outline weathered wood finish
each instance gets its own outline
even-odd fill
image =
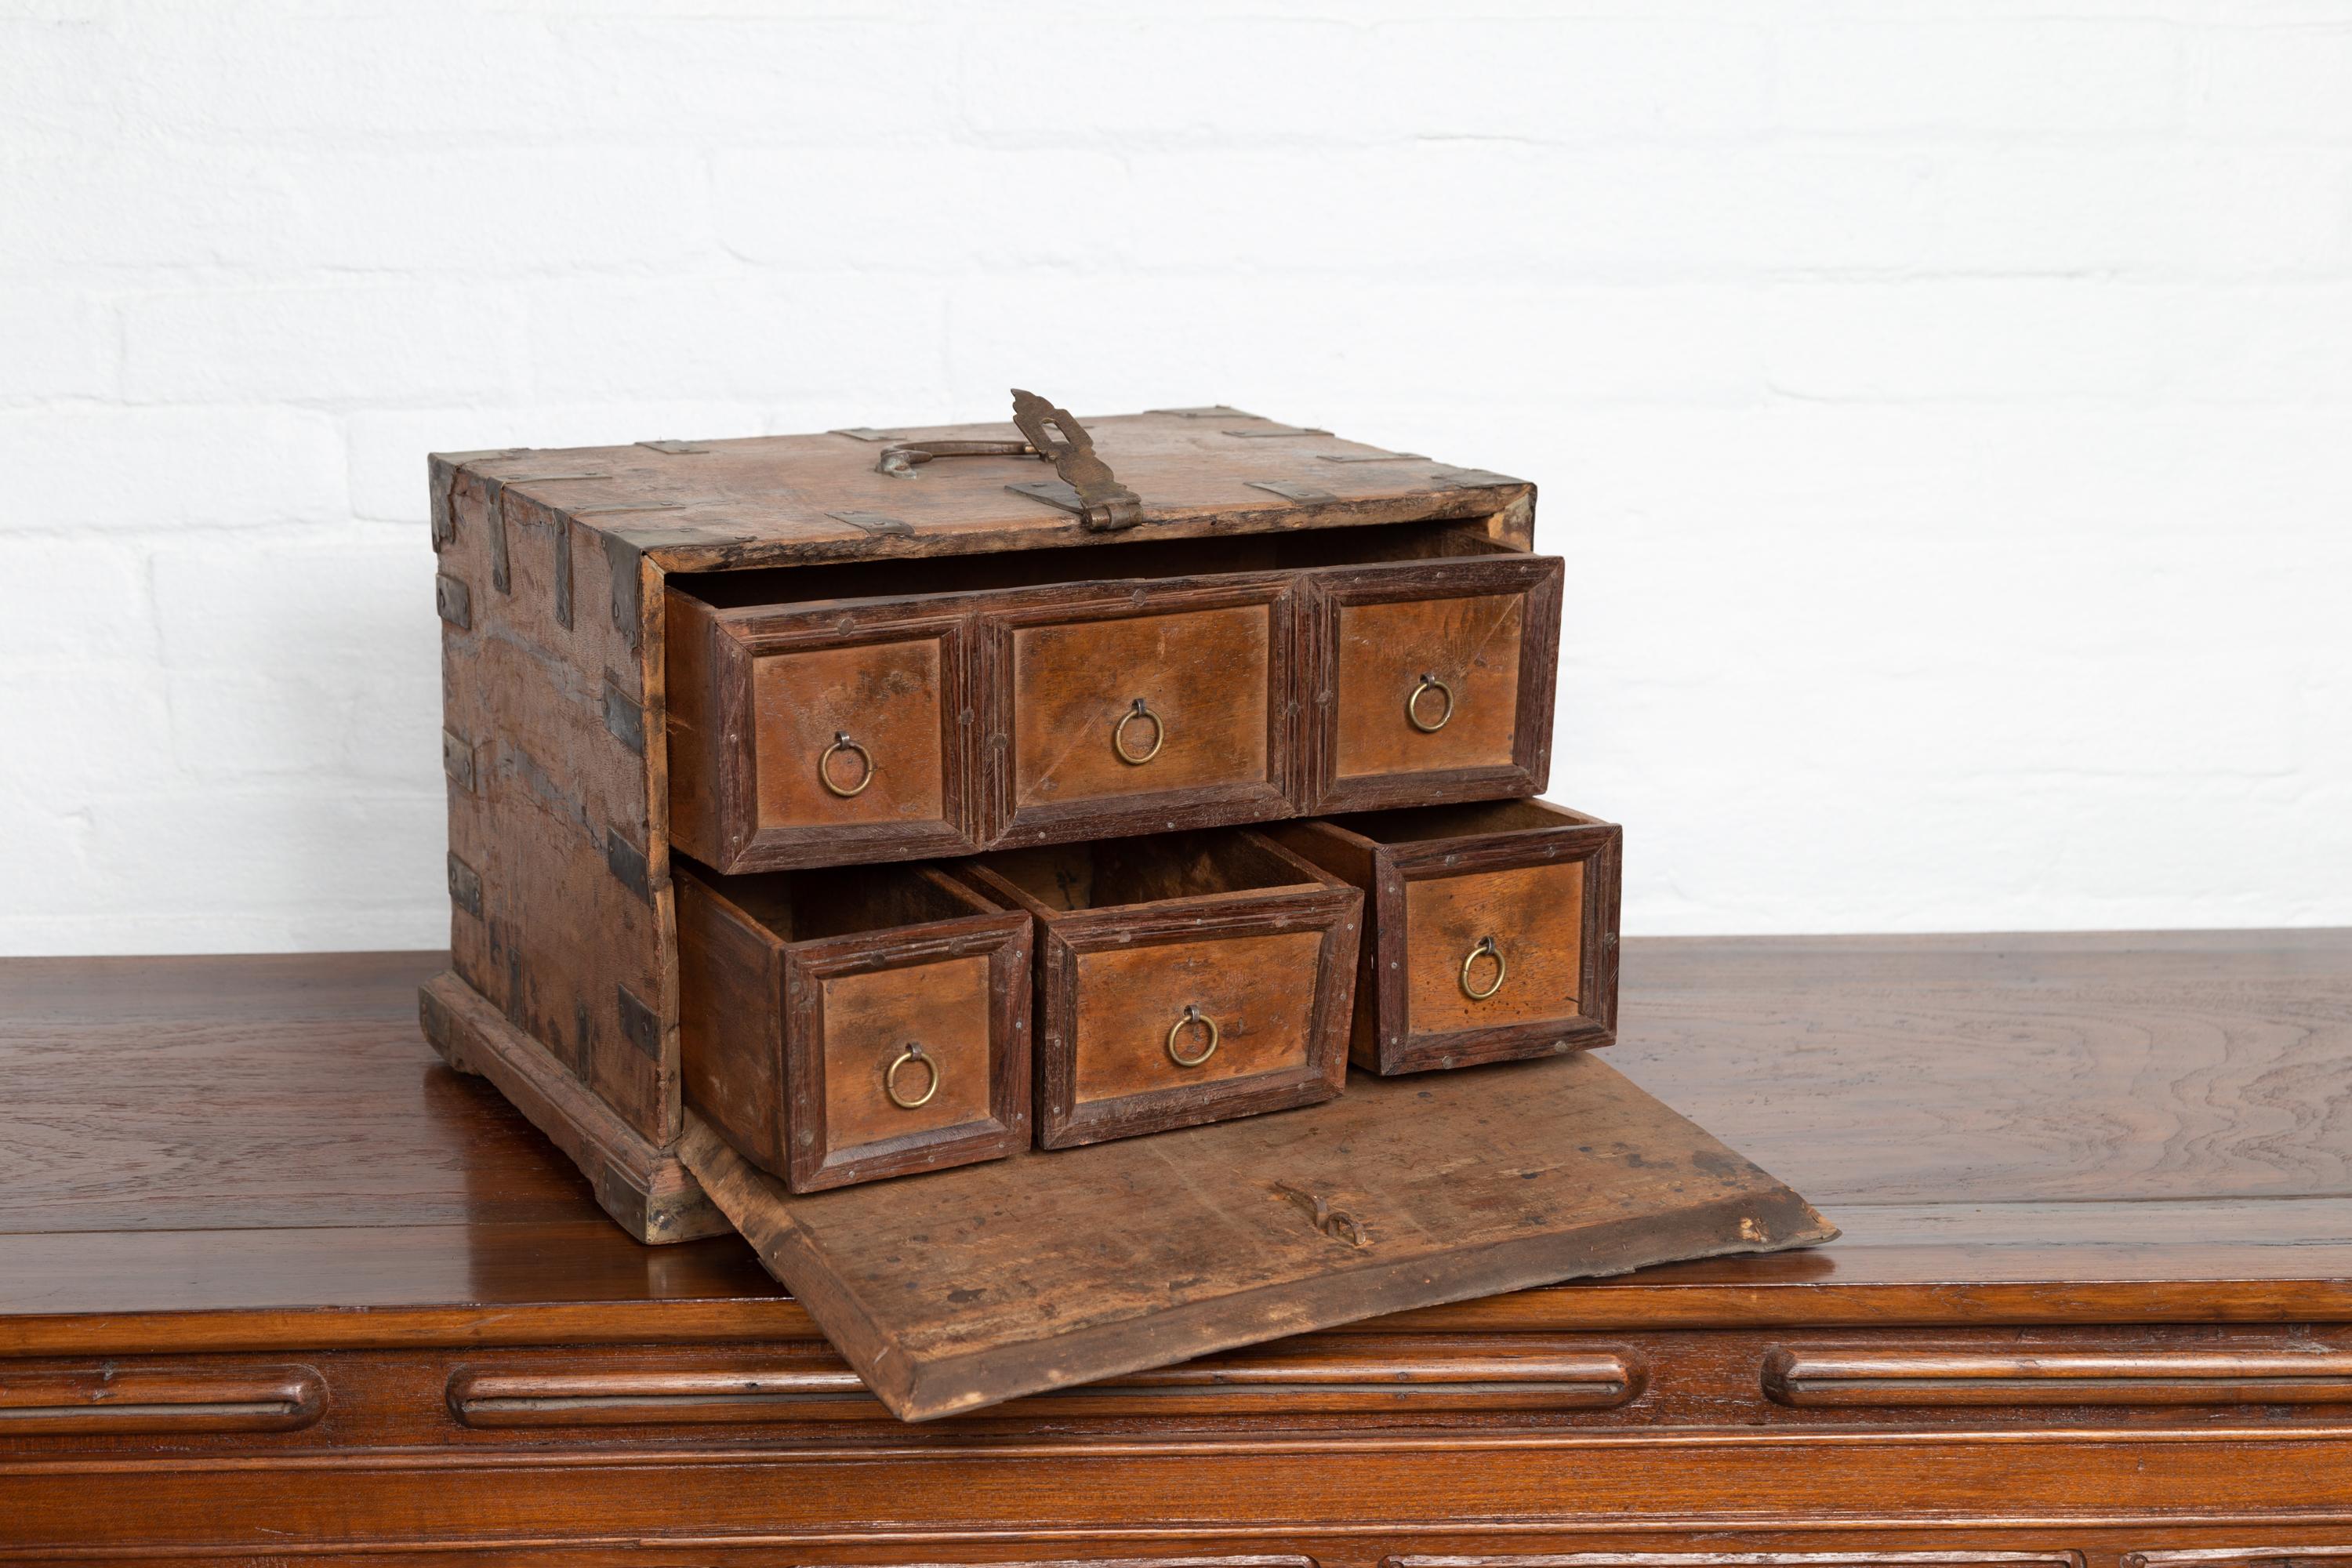
[[[684,1004],[681,1030],[688,1100],[744,1155],[802,1193],[1002,1157],[1028,1141],[1030,921],[925,868],[876,868],[845,874],[784,874],[713,880],[680,870],[678,898]],[[889,1094],[892,1069],[905,1076],[900,1097],[923,1103],[901,1106]],[[899,1061],[910,1046],[922,1052],[920,1061]]]
[[[1035,1125],[1038,1145],[1052,1150],[1318,1103],[1340,1092],[1362,899],[1360,893],[1253,831],[1225,830],[1014,851],[952,864],[949,870],[994,900],[1034,917]]]
[[[2352,1352],[2352,934],[2303,931],[1629,942],[1623,1035],[1607,1060],[1822,1199],[1844,1234],[1827,1247],[1651,1268],[1627,1278],[1458,1302],[908,1428],[887,1415],[734,1236],[649,1249],[606,1220],[581,1176],[507,1099],[419,1048],[413,997],[439,954],[16,961],[0,971],[0,1391],[118,1387],[160,1373],[184,1424],[148,1432],[111,1400],[105,1430],[0,1426],[0,1556],[13,1563],[268,1563],[328,1557],[393,1565],[1126,1563],[1173,1554],[1309,1557],[1321,1568],[1376,1568],[1389,1557],[1570,1555],[1580,1568],[2230,1568],[2352,1557],[2352,1401],[2307,1402]],[[1776,1349],[1813,1368],[1897,1352],[1938,1404],[1784,1405],[1766,1386]],[[209,1405],[266,1402],[298,1366],[326,1388],[317,1420],[295,1430],[237,1430]],[[2057,1404],[2049,1368],[2095,1367],[2133,1401]]]
[[[1293,813],[1288,702],[1293,682],[1289,577],[1244,574],[1217,582],[1129,587],[1092,584],[1025,595],[983,613],[986,723],[1005,761],[984,783],[986,841],[1000,846],[1264,820]]]
[[[1052,477],[1037,458],[961,457],[897,478],[876,472],[876,453],[888,441],[1020,439],[1011,423],[877,430],[872,440],[838,433],[692,442],[681,452],[649,445],[456,455],[443,460],[448,473],[583,476],[521,488],[545,490],[577,518],[667,574],[735,570],[827,561],[921,558],[1121,542],[1353,527],[1428,518],[1455,519],[1526,548],[1536,487],[1524,481],[1413,458],[1234,411],[1209,419],[1168,413],[1097,417],[1080,413],[1099,453],[1145,501],[1142,526],[1117,537],[1087,531],[1070,514],[1006,487]],[[1255,486],[1307,480],[1329,499],[1298,501]],[[882,531],[844,519],[843,513],[905,521],[908,532]]]
[[[1315,677],[1300,696],[1302,811],[1326,813],[1536,795],[1548,784],[1564,563],[1558,558],[1504,556],[1337,568],[1307,575],[1301,612],[1301,668]],[[1453,690],[1450,715],[1437,694],[1414,695],[1427,678]]]
[[[729,872],[922,856],[1288,818],[1316,797],[1412,804],[1530,793],[1547,767],[1561,561],[1488,552],[1449,559],[1412,552],[1480,549],[1479,540],[1447,530],[1404,538],[1382,530],[1328,542],[1296,570],[1207,570],[1277,557],[1203,543],[1192,555],[1202,574],[1024,583],[1036,572],[996,570],[1001,585],[943,593],[938,575],[902,571],[899,597],[877,597],[889,580],[846,569],[693,581],[668,593],[677,657],[669,727],[676,839],[695,857]],[[1416,729],[1410,701],[1424,674],[1445,682],[1451,710],[1425,697]],[[1077,558],[1081,571],[1120,571],[1119,551],[1097,547]],[[1131,570],[1170,569],[1168,548],[1134,548]],[[1301,631],[1300,601],[1313,605],[1318,631]]]
[[[662,748],[646,745],[648,714],[660,709],[658,601],[641,606],[643,563],[612,559],[570,515],[496,477],[578,472],[573,465],[508,459],[436,468],[436,510],[441,574],[466,586],[463,615],[443,619],[443,659],[454,969],[464,984],[646,1142],[649,1163],[678,1135],[675,985]],[[551,500],[573,481],[540,479]],[[582,613],[609,602],[628,613]]]
[[[1266,830],[1286,847],[1366,891],[1366,925],[1349,1049],[1355,1065],[1382,1074],[1416,1072],[1602,1047],[1614,1040],[1617,1019],[1622,828],[1546,801],[1513,801],[1405,810],[1276,825]],[[1492,958],[1471,956],[1488,939],[1506,966],[1497,980]]]
[[[853,609],[719,609],[674,589],[667,595],[669,636],[678,649],[668,716],[675,842],[698,860],[732,873],[970,852],[981,844],[973,778],[970,618],[960,610],[884,603]],[[861,756],[835,744],[844,734],[864,750]]]
[[[453,972],[436,975],[421,987],[415,999],[422,1033],[453,1069],[487,1079],[576,1165],[606,1214],[640,1243],[674,1243],[725,1233],[730,1224],[708,1201],[672,1148],[652,1144],[529,1037],[525,1036]]]
[[[1561,1278],[1624,1272],[1648,1262],[1806,1246],[1835,1234],[1800,1197],[1591,1057],[1580,1055],[1421,1079],[1360,1079],[1347,1096],[1289,1113],[1187,1127],[1150,1140],[1027,1154],[927,1178],[919,1231],[905,1227],[908,1193],[883,1185],[790,1194],[691,1116],[682,1153],[709,1194],[886,1405],[908,1421],[928,1420],[1266,1339],[1270,1311],[1286,1332],[1315,1330]]]
[[[1530,546],[1534,487],[1223,408],[1087,419],[1097,453],[1142,500],[1140,526],[1108,537],[1011,486],[1051,476],[1034,458],[958,458],[896,478],[875,471],[877,445],[892,439],[1009,439],[1010,425],[436,455],[428,464],[436,601],[444,624],[445,764],[448,775],[453,979],[501,1022],[492,1028],[447,987],[424,1003],[436,1038],[472,1057],[568,1151],[576,1151],[615,1218],[648,1242],[695,1234],[712,1221],[674,1152],[682,1127],[672,836],[707,864],[739,870],[966,853],[981,846],[970,717],[969,627],[871,629],[856,607],[843,607],[838,629],[775,627],[764,762],[759,724],[726,725],[759,702],[751,657],[707,617],[670,646],[667,583],[674,574],[914,563],[952,556],[978,564],[1117,545],[1143,556],[1181,541],[1214,551],[1245,541],[1272,559],[1287,542],[1419,526],[1508,552]],[[809,792],[828,693],[845,700],[862,689],[883,696],[885,762],[857,806]],[[937,680],[939,776],[931,778],[920,700]],[[855,682],[842,693],[821,665],[847,666]],[[1242,815],[1201,806],[1179,826]]]

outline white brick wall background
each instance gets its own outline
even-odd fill
[[[0,952],[437,946],[446,929],[425,451],[1003,417],[1007,385],[1035,386],[1084,414],[1219,401],[1538,480],[1540,546],[1570,559],[1554,795],[1629,825],[1626,927],[1637,933],[2352,923],[2352,4],[1851,3],[1190,5],[1156,16],[1125,5],[245,5],[0,3]]]

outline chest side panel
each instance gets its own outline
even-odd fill
[[[647,1141],[667,1144],[679,1131],[674,937],[666,839],[656,828],[653,803],[667,787],[653,788],[646,714],[659,711],[658,679],[647,679],[649,634],[635,554],[615,561],[579,524],[563,521],[538,497],[569,481],[523,482],[541,467],[509,458],[483,464],[520,477],[510,484],[468,470],[444,473],[439,554],[454,965],[467,983]]]

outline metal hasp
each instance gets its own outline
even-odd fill
[[[1039,452],[1052,462],[1058,476],[1078,494],[1081,523],[1092,531],[1109,531],[1133,527],[1141,521],[1140,498],[1118,480],[1108,465],[1096,455],[1090,437],[1072,416],[1033,393],[1012,389],[1015,425]]]
[[[947,456],[1036,456],[1051,462],[1062,483],[1059,487],[1044,482],[1013,484],[1006,487],[1074,511],[1087,529],[1098,531],[1122,531],[1142,521],[1140,499],[1119,481],[1094,450],[1091,438],[1073,416],[1031,392],[1013,389],[1013,421],[1025,441],[937,440],[889,445],[877,456],[877,471],[897,478],[911,478],[917,467]]]

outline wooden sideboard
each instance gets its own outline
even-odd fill
[[[291,1563],[346,1551],[378,1564],[1182,1563],[1290,1568],[1905,1563],[2132,1568],[2352,1558],[2352,932],[1628,942],[1617,1067],[1808,1194],[1845,1232],[1828,1248],[1687,1265],[1422,1311],[918,1427],[890,1419],[733,1237],[648,1248],[610,1223],[576,1172],[493,1090],[441,1067],[417,1035],[415,990],[443,955],[7,961],[0,977],[0,1561]]]

